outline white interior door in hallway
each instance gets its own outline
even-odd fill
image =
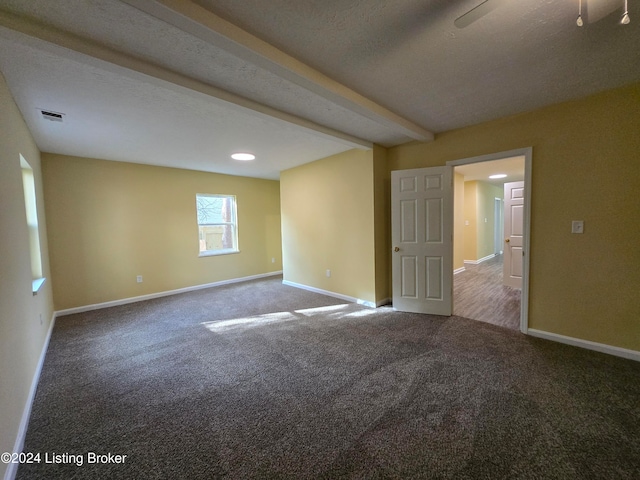
[[[505,238],[503,266],[503,281],[506,286],[522,289],[523,261],[524,212],[524,181],[504,183],[504,226]]]

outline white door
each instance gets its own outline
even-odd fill
[[[504,285],[521,289],[522,285],[523,263],[523,246],[524,204],[524,181],[504,183],[504,228],[505,238],[503,264],[503,281]]]
[[[452,311],[453,267],[453,203],[452,166],[427,168],[395,171],[391,172],[392,190],[392,265],[393,305],[394,309],[407,312],[424,313],[450,316]]]

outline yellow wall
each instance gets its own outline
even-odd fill
[[[281,270],[280,208],[278,182],[177,169],[47,154],[42,154],[42,164],[55,306],[57,310],[94,304]],[[198,228],[196,222],[195,193],[227,194],[236,195],[238,214],[238,232],[240,253],[205,257],[198,257]],[[143,283],[136,283],[136,275],[143,275]]]
[[[389,159],[391,170],[443,165],[446,161],[533,146],[532,175],[529,327],[549,332],[634,350],[640,350],[640,251],[639,247],[640,192],[640,136],[637,131],[640,120],[640,82],[626,87],[527,113],[441,134],[431,143],[413,143],[389,149]],[[585,220],[585,231],[583,235],[570,234],[571,220]]]
[[[464,176],[454,172],[454,241],[453,245],[454,253],[453,266],[454,270],[464,267],[464,251],[465,245],[464,241],[465,237],[465,222],[464,207],[465,203]]]
[[[383,147],[375,145],[373,151],[374,179],[374,217],[375,239],[375,285],[376,303],[384,303],[391,300],[391,267],[389,255],[391,238],[390,211],[390,173],[387,163],[387,150]]]
[[[477,225],[477,181],[464,182],[464,217],[465,221],[464,234],[464,259],[474,261],[478,259],[478,239],[477,234],[478,230]]]
[[[476,261],[494,254],[494,228],[495,222],[494,201],[495,197],[502,198],[503,194],[501,188],[481,181],[468,181],[463,183],[464,224],[463,229],[464,233],[463,244],[464,260],[471,261]]]
[[[12,452],[18,433],[19,425],[53,315],[53,307],[45,225],[40,164],[40,154],[8,89],[4,77],[0,74],[0,452]],[[47,280],[37,295],[32,295],[32,276],[29,243],[29,236],[26,220],[20,161],[20,153],[28,161],[34,172],[39,219],[39,228],[44,276]],[[7,465],[0,462],[0,478],[4,477]]]
[[[477,228],[477,260],[481,259],[494,254],[495,246],[495,241],[494,236],[495,230],[495,198],[503,198],[503,190],[500,188],[482,181],[477,181],[477,188],[476,222]]]
[[[375,266],[374,197],[374,155],[372,150],[352,150],[281,172],[280,185],[281,189],[284,280],[371,302],[376,302]],[[327,269],[331,269],[331,278],[325,276]]]

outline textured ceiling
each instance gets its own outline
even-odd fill
[[[330,138],[286,122],[223,102],[192,91],[112,68],[108,70],[88,65],[80,55],[78,61],[14,42],[0,42],[0,55],[9,85],[20,85],[15,89],[16,100],[42,151],[88,157],[191,169],[238,175],[277,179],[281,170],[343,151],[348,147]],[[256,152],[260,162],[234,162],[229,156],[236,151]],[[44,120],[39,113],[41,108],[65,114],[63,124]]]
[[[586,26],[576,27],[577,0],[513,1],[489,0],[495,8],[465,28],[457,28],[453,21],[479,4],[481,0],[241,0],[67,0],[58,3],[47,0],[0,0],[0,67],[37,143],[43,151],[277,179],[281,170],[352,148],[368,148],[374,143],[390,146],[413,140],[430,141],[433,132],[441,132],[526,111],[640,80],[640,63],[636,60],[640,39],[640,10],[637,2],[629,2],[631,23],[621,26],[622,0],[584,0]],[[252,150],[259,159],[243,165],[229,160],[230,152]],[[66,113],[62,125],[40,119],[38,107]]]
[[[640,41],[640,2],[630,2],[631,17],[637,19],[625,27],[618,24],[623,8],[622,0],[591,0],[590,4],[603,7],[610,15],[582,28],[575,26],[579,1],[555,0],[511,1],[497,0],[500,6],[466,28],[460,30],[453,25],[455,19],[479,4],[482,0],[336,0],[329,2],[318,0],[269,0],[267,10],[263,0],[198,0],[199,4],[258,36],[379,103],[432,131],[441,132],[529,110],[614,87],[640,79],[640,62],[636,60]]]

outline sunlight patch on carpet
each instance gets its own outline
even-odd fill
[[[340,304],[338,305],[333,305],[296,310],[292,312],[278,312],[242,318],[207,322],[202,322],[202,325],[209,330],[216,333],[224,331],[253,328],[272,324],[276,324],[298,320],[304,317],[310,318],[311,317],[321,316],[325,319],[333,319],[347,317],[359,317],[375,313],[375,309],[362,309],[362,307],[352,304]]]

